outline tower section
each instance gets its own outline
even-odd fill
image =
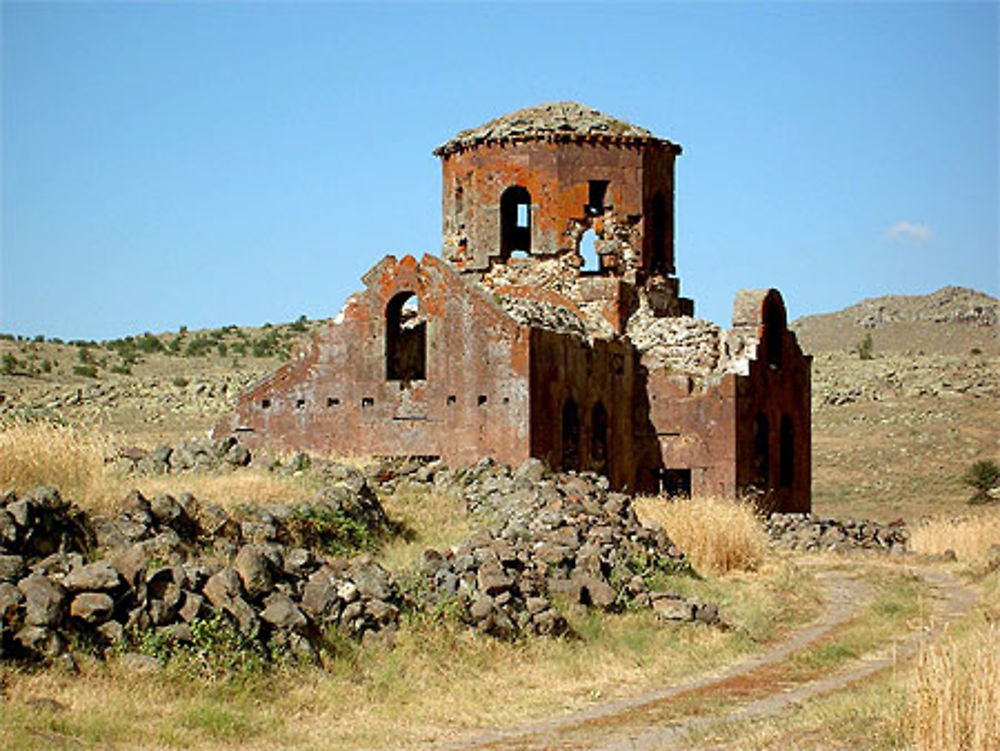
[[[442,160],[442,250],[444,258],[461,271],[482,274],[518,258],[558,261],[584,275],[614,277],[631,284],[644,284],[651,280],[668,280],[674,273],[674,162],[682,147],[646,130],[570,101],[525,108],[459,134],[433,151]]]

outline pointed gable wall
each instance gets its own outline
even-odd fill
[[[489,455],[512,464],[525,460],[529,450],[529,333],[478,288],[467,283],[443,261],[426,254],[419,262],[410,255],[398,260],[388,255],[363,277],[366,288],[350,298],[340,315],[316,334],[312,341],[279,370],[240,396],[235,416],[220,423],[215,434],[236,433],[246,444],[326,451],[347,455],[404,455],[439,456],[457,464]],[[410,292],[419,300],[416,317],[405,317],[397,329],[391,329],[391,312]],[[402,369],[391,373],[392,330],[402,330]],[[423,326],[423,371],[413,368],[414,332]]]

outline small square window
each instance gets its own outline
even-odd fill
[[[487,402],[487,396],[485,395],[479,395],[477,399],[477,402],[478,406],[482,406],[486,404]]]
[[[331,407],[338,406],[340,402],[339,398],[332,397],[328,397],[326,401],[327,407]]]
[[[267,398],[261,400],[261,407],[262,409],[266,409],[270,408],[271,404],[271,400]]]
[[[374,399],[371,397],[363,397],[361,401],[362,407],[371,407],[374,403]]]
[[[448,395],[447,398],[447,404],[449,405],[453,405],[456,403],[457,399],[455,395]]]

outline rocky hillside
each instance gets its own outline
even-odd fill
[[[892,295],[867,299],[836,312],[799,318],[791,324],[806,352],[842,352],[856,349],[866,336],[871,336],[873,353],[968,355],[974,351],[991,355],[1000,354],[1000,342],[997,337],[998,323],[998,300],[988,294],[967,288],[948,286],[927,295]]]

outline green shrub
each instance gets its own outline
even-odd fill
[[[865,335],[865,336],[857,346],[857,350],[860,360],[873,360],[873,342],[871,334],[869,333]]]
[[[182,376],[178,376],[173,379],[172,383],[175,387],[182,388],[186,387],[189,383],[188,379]]]
[[[992,500],[987,492],[1000,485],[1000,467],[994,460],[980,460],[971,465],[962,476],[962,481],[975,491],[969,503],[983,503]]]
[[[306,326],[308,319],[303,313],[296,321],[289,325],[289,328],[293,331],[302,333],[306,331],[308,326]]]
[[[96,378],[98,374],[96,365],[91,364],[73,365],[73,374],[85,377]]]
[[[15,355],[9,352],[8,352],[3,355],[2,362],[2,366],[0,366],[0,372],[5,375],[14,375],[19,371],[22,364]]]

